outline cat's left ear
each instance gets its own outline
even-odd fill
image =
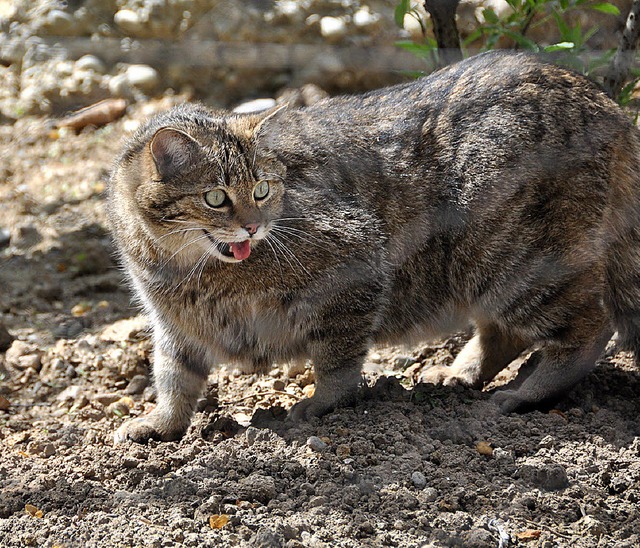
[[[246,118],[246,122],[244,130],[245,136],[248,139],[256,139],[259,135],[261,130],[266,122],[276,118],[285,112],[290,104],[286,103],[281,105],[277,105],[265,111],[251,115]]]
[[[186,166],[191,164],[196,157],[200,146],[191,136],[184,132],[175,128],[167,127],[157,131],[152,138],[149,147],[155,165],[159,175],[163,179],[168,179],[174,176],[182,169]]]

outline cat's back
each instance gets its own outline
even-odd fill
[[[580,74],[547,62],[533,54],[495,51],[475,56],[414,81],[357,95],[333,97],[283,116],[280,121],[286,128],[277,144],[279,149],[301,163],[306,155],[322,159],[327,164],[354,161],[367,157],[401,163],[413,154],[433,156],[443,165],[456,159],[464,161],[465,150],[487,151],[487,156],[480,159],[490,167],[492,155],[507,161],[532,149],[532,145],[539,145],[539,151],[559,149],[589,154],[590,149],[602,148],[624,132],[635,131],[628,117],[596,84]],[[472,155],[471,161],[478,167],[478,158]],[[461,147],[460,155],[454,150]]]

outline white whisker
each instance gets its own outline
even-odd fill
[[[273,239],[274,243],[287,255],[283,255],[285,259],[295,271],[295,269],[291,263],[288,258],[289,257],[295,261],[299,266],[308,276],[312,276],[309,272],[291,249],[288,248],[286,244],[277,237],[275,233],[271,232],[270,235]]]
[[[173,258],[179,253],[187,247],[202,240],[206,239],[208,240],[207,234],[203,234],[203,235],[192,240],[184,244],[177,250],[164,262],[160,265],[160,269],[166,267]]]

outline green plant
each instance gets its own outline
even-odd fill
[[[499,46],[553,54],[557,62],[571,67],[587,75],[593,74],[595,70],[609,63],[614,50],[592,55],[588,54],[587,42],[599,29],[595,26],[583,30],[579,22],[572,24],[570,15],[577,10],[591,10],[615,16],[620,14],[619,9],[611,3],[591,0],[505,0],[511,9],[499,16],[491,7],[483,8],[482,13],[484,21],[463,42],[463,51],[472,44],[481,43],[480,50],[490,50]],[[409,0],[403,0],[396,5],[395,15],[396,24],[403,28],[406,14],[419,20],[424,38],[421,42],[411,41],[399,41],[396,45],[422,58],[437,60],[437,50],[436,41],[430,34],[427,24]],[[559,40],[551,44],[544,45],[536,42],[528,34],[532,29],[552,23]]]

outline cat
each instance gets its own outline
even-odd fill
[[[304,420],[353,401],[361,378],[361,367],[371,344],[434,337],[473,323],[475,333],[451,366],[426,370],[425,381],[481,387],[526,350],[536,348],[537,363],[516,389],[496,391],[492,397],[504,412],[529,408],[562,395],[590,371],[616,329],[622,346],[640,354],[640,137],[630,119],[590,80],[531,55],[493,52],[473,57],[421,79],[361,95],[329,98],[303,109],[279,107],[261,114],[239,115],[192,105],[181,105],[146,122],[115,162],[108,188],[108,210],[114,238],[131,283],[152,323],[157,406],[150,414],[124,423],[115,434],[116,441],[176,440],[185,433],[212,364],[239,362],[261,371],[275,363],[311,358],[317,384],[314,395],[295,404],[289,413],[293,420]]]

